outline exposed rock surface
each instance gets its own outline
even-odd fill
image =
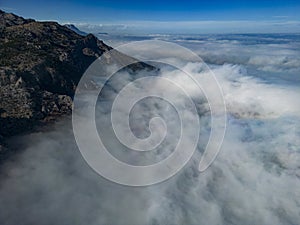
[[[81,77],[90,64],[105,52],[113,49],[91,34],[83,36],[70,29],[55,22],[38,22],[32,19],[25,19],[10,13],[6,13],[0,10],[0,158],[5,149],[2,143],[5,138],[22,132],[29,131],[37,125],[53,120],[59,116],[70,113],[72,109],[72,98],[76,87]],[[143,63],[136,63],[128,67],[132,71],[134,71],[151,67],[150,69],[155,68]],[[117,55],[118,61],[122,61],[128,57],[119,52]]]
[[[50,92],[69,95],[72,94],[77,83],[88,66],[98,57],[111,48],[91,34],[84,36],[78,34],[64,26],[62,26],[55,22],[38,22],[31,20],[26,20],[11,14],[0,12],[0,56],[0,85],[16,84],[20,77],[22,80],[22,86],[31,87],[41,90],[46,90]]]
[[[61,114],[71,113],[72,100],[71,98],[78,82],[84,72],[93,61],[111,48],[91,34],[86,36],[82,36],[64,26],[62,26],[55,22],[38,22],[31,19],[25,19],[10,13],[0,12],[0,110],[0,135],[5,137],[17,134],[33,126],[38,122],[50,120]]]

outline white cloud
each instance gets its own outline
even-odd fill
[[[176,176],[164,183],[146,188],[130,188],[111,183],[95,174],[86,164],[77,150],[69,119],[59,122],[48,131],[19,137],[12,140],[15,146],[21,150],[16,157],[2,165],[0,177],[0,220],[5,224],[92,224],[213,224],[297,224],[300,220],[299,210],[300,200],[299,188],[300,184],[300,148],[299,87],[282,83],[276,84],[262,80],[249,74],[244,66],[248,63],[260,67],[266,64],[275,68],[277,72],[286,71],[281,57],[296,53],[285,45],[254,45],[248,49],[238,41],[234,42],[224,40],[209,51],[203,52],[207,60],[216,61],[216,56],[224,51],[225,61],[238,60],[231,57],[234,51],[245,65],[213,65],[212,69],[219,81],[224,92],[229,115],[228,128],[221,152],[214,164],[204,173],[198,174],[197,167],[205,142],[201,142],[193,160]],[[136,128],[139,135],[147,135],[147,122],[149,118],[149,108],[162,109],[167,121],[175,128],[177,120],[173,111],[161,102],[150,101],[137,107],[133,110]],[[104,130],[105,140],[109,143],[114,139],[109,131],[109,122],[105,116],[108,108],[100,107],[96,117],[99,123],[99,130]],[[121,89],[123,83],[133,80],[128,74],[124,74],[110,83],[115,89],[108,87],[107,92],[114,96],[113,90]],[[165,69],[162,74],[192,88],[189,82],[178,72]],[[208,138],[210,117],[204,111],[201,120],[202,133],[200,137],[202,141]],[[187,63],[185,68],[198,76],[206,77],[201,71],[201,65],[194,63]],[[117,155],[133,162],[135,154],[125,155],[118,143],[113,142],[112,145],[117,147],[113,153],[122,152]],[[165,157],[174,143],[165,143],[167,151],[156,152],[148,158],[139,158],[146,161],[153,157]],[[192,90],[193,96],[198,100],[204,96]],[[215,42],[204,41],[204,47],[213,46]],[[203,109],[206,105],[203,100],[198,106]],[[175,97],[179,94],[175,91],[171,90]],[[154,82],[153,87],[162,85]],[[184,100],[178,95],[178,102]],[[195,50],[198,46],[193,43]],[[171,129],[175,133],[177,129]]]

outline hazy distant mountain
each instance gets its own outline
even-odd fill
[[[72,30],[78,34],[83,35],[83,36],[87,35],[87,33],[80,30],[74,25],[72,24],[65,24],[64,26]]]

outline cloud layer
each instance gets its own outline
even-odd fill
[[[296,20],[287,20],[287,18],[275,18],[277,19],[264,21],[260,20],[254,20],[216,20],[190,21],[131,21],[119,23],[118,22],[102,24],[92,23],[74,23],[82,30],[95,33],[100,32],[106,32],[112,34],[136,34],[159,33],[177,34],[180,33],[190,34],[217,33],[297,33],[300,29],[300,21]]]
[[[297,224],[300,220],[300,167],[300,144],[299,140],[300,128],[299,86],[296,79],[294,83],[288,81],[293,80],[298,66],[298,61],[293,56],[297,55],[290,39],[290,44],[257,44],[249,46],[239,40],[231,40],[229,36],[226,40],[202,40],[201,45],[186,40],[185,44],[190,46],[206,60],[211,62],[211,67],[222,87],[228,111],[228,118],[227,130],[221,152],[211,167],[203,173],[198,173],[198,164],[210,131],[210,117],[205,99],[202,93],[194,92],[189,81],[183,78],[183,74],[168,67],[162,67],[161,76],[172,78],[178,82],[190,87],[194,98],[198,103],[201,126],[200,142],[195,154],[186,167],[175,176],[161,184],[142,188],[135,188],[118,185],[106,180],[92,171],[81,156],[76,146],[69,117],[45,131],[15,138],[11,142],[18,151],[17,155],[1,166],[0,181],[0,220],[3,225],[22,224],[37,224],[41,225],[56,224],[153,224],[250,224]],[[172,141],[178,136],[176,111],[163,101],[149,99],[134,107],[132,125],[137,136],[146,137],[149,133],[146,122],[159,111],[173,132],[161,148],[145,157],[134,154],[129,155],[121,152],[126,150],[116,143],[112,133],[106,128],[110,126],[105,116],[109,110],[99,103],[97,113],[98,129],[107,143],[116,147],[113,154],[132,163],[145,163],[163,158],[170,153],[173,146]],[[133,79],[127,74],[121,74],[121,78],[112,80],[106,91],[113,97],[118,89]],[[201,63],[188,63],[183,66],[192,73],[205,79]],[[162,83],[152,83],[154,88]],[[280,57],[290,60],[287,64]],[[265,76],[267,71],[274,76]],[[184,101],[179,95],[178,101]]]

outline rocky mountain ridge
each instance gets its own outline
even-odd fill
[[[62,115],[69,114],[72,109],[72,98],[77,84],[83,74],[90,64],[105,52],[113,49],[91,34],[83,36],[70,29],[55,22],[39,22],[32,19],[25,19],[11,13],[6,13],[0,10],[0,155],[2,151],[1,142],[5,138],[30,130],[34,126],[50,121]],[[135,68],[144,68],[144,64],[139,63]]]
[[[64,26],[72,30],[78,34],[84,36],[88,34],[84,32],[79,29],[73,24],[65,24]]]

